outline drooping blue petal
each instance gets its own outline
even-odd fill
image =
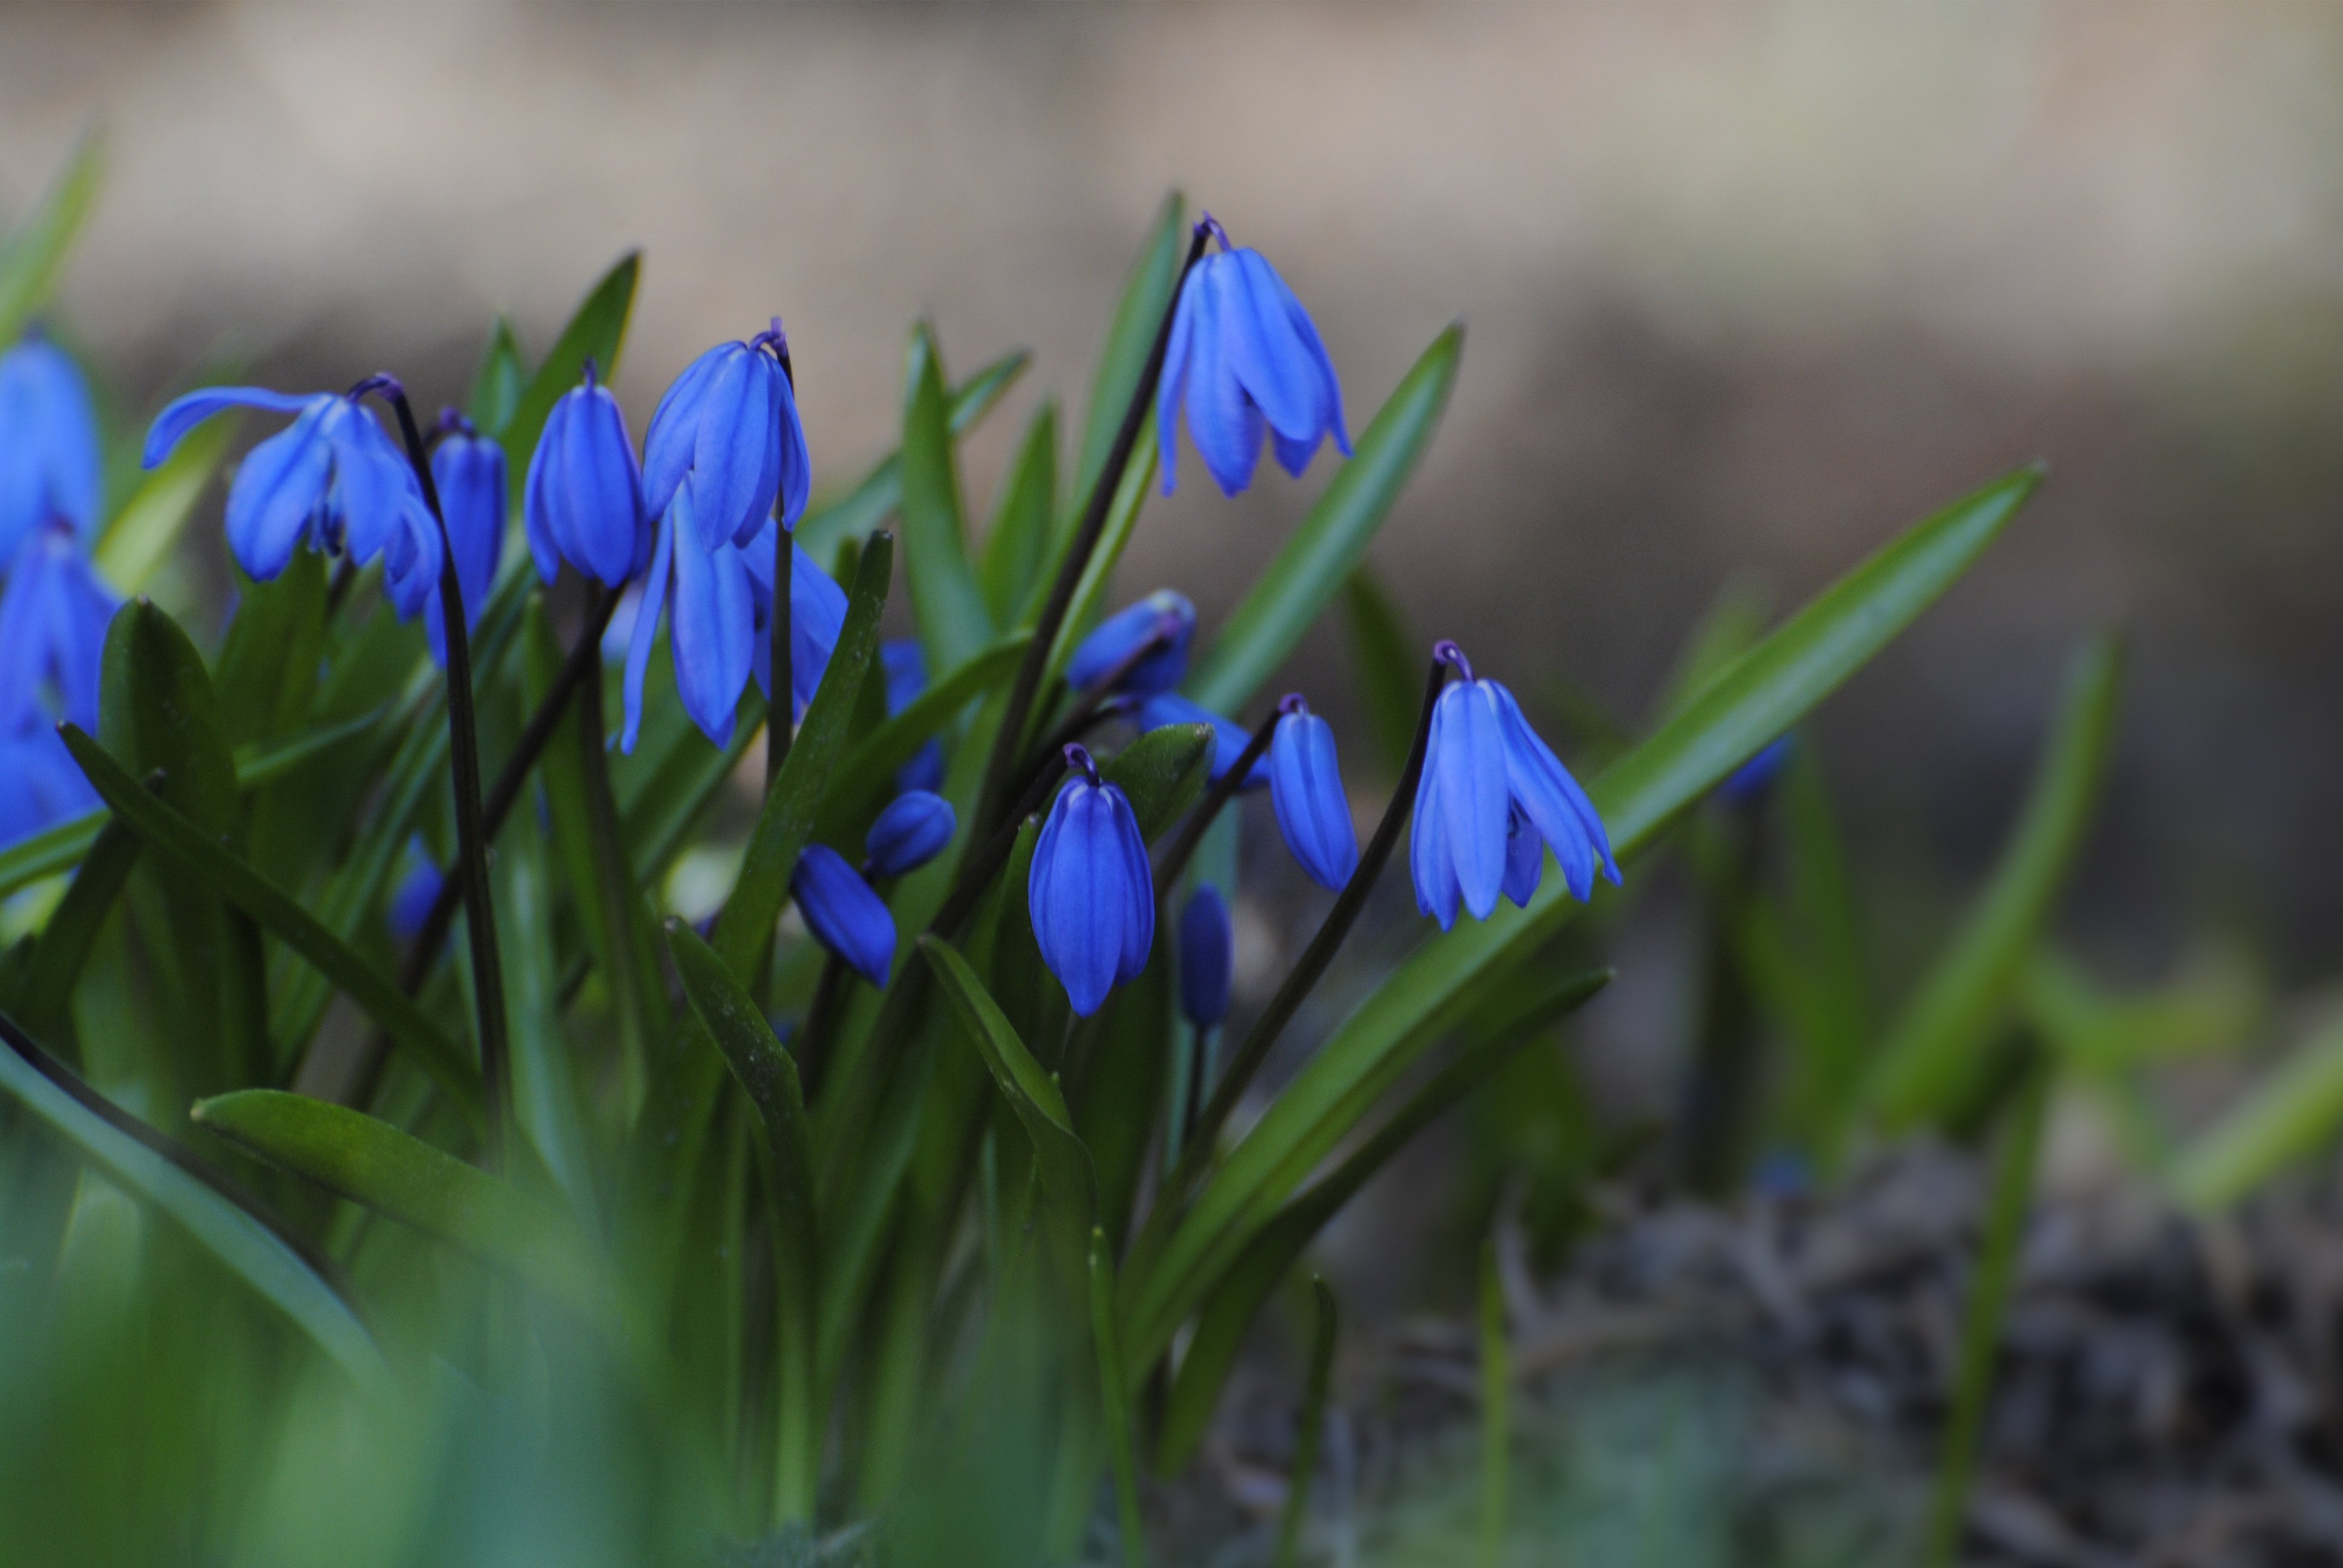
[[[669,628],[678,685],[686,709],[711,742],[721,748],[730,742],[739,698],[751,674],[755,627],[749,577],[739,551],[726,542],[710,550],[699,548],[689,485],[679,490],[668,516],[675,572]]]
[[[916,638],[885,641],[880,649],[888,713],[890,718],[901,713],[927,689],[927,678],[923,650]],[[897,770],[895,777],[899,790],[935,790],[940,788],[945,777],[945,760],[940,741],[931,736],[910,760]]]
[[[207,387],[181,396],[165,407],[150,427],[142,456],[142,467],[150,469],[158,467],[197,424],[231,407],[249,407],[274,412],[293,413],[333,401],[333,394],[292,395],[257,387]]]
[[[856,870],[837,852],[821,844],[808,844],[802,851],[791,879],[792,894],[810,930],[826,947],[876,986],[885,986],[891,968],[897,936],[890,912]]]
[[[411,836],[407,849],[406,870],[394,890],[387,915],[387,922],[392,936],[401,941],[410,940],[419,933],[441,890],[444,875],[433,859],[420,833]]]
[[[1545,846],[1543,836],[1516,806],[1509,813],[1505,873],[1503,888],[1504,896],[1518,907],[1526,908],[1543,878]]]
[[[1044,961],[1063,986],[1078,1017],[1095,1013],[1115,984],[1142,969],[1153,939],[1153,898],[1145,849],[1130,804],[1119,788],[1075,778],[1060,793],[1040,836],[1028,883],[1029,913]]]
[[[1444,740],[1443,709],[1436,702],[1428,736],[1427,764],[1422,770],[1412,811],[1410,865],[1420,912],[1436,918],[1444,932],[1453,927],[1462,893],[1451,852],[1447,817],[1440,798],[1440,772],[1428,763],[1443,748]]]
[[[550,588],[558,578],[561,563],[561,548],[551,521],[557,487],[549,476],[566,472],[566,447],[571,425],[567,419],[556,420],[548,417],[525,476],[523,507],[525,534],[531,558],[542,584]]]
[[[1190,434],[1205,466],[1224,495],[1234,496],[1249,487],[1257,461],[1266,422],[1240,378],[1229,338],[1242,326],[1230,320],[1224,272],[1208,269],[1201,262],[1190,283],[1197,297],[1196,338],[1187,385],[1186,411]]]
[[[1505,863],[1505,833],[1509,799],[1506,748],[1499,706],[1482,682],[1465,679],[1451,685],[1436,701],[1443,745],[1426,754],[1425,771],[1436,773],[1451,860],[1465,907],[1477,920],[1488,918],[1500,896]]]
[[[1141,696],[1172,689],[1185,677],[1197,616],[1193,604],[1182,593],[1161,588],[1105,618],[1077,647],[1066,668],[1067,685],[1078,691],[1089,690],[1153,639],[1160,644],[1123,673],[1113,689]]]
[[[803,517],[809,501],[811,487],[810,458],[793,389],[786,375],[779,374],[777,368],[774,379],[779,413],[779,441],[776,452],[778,499],[782,525],[791,528]]]
[[[495,578],[506,529],[507,471],[501,446],[495,441],[458,431],[444,439],[432,456],[432,470],[458,570],[468,629],[476,628]],[[426,602],[427,628],[434,658],[445,664],[445,628],[438,598],[435,593]]]
[[[1269,753],[1272,807],[1282,838],[1308,876],[1324,889],[1339,891],[1347,884],[1360,859],[1357,839],[1339,770],[1333,732],[1321,716],[1304,710],[1286,712],[1278,721]]]
[[[715,372],[729,354],[740,351],[742,345],[725,342],[702,353],[670,384],[656,407],[645,437],[642,472],[645,506],[653,516],[663,516],[691,468],[701,405]]]
[[[102,462],[96,422],[85,383],[71,357],[47,340],[35,337],[0,354],[0,570],[4,570],[22,543],[36,528],[56,521],[68,525],[85,547],[95,540],[101,498]]]
[[[532,546],[540,528],[563,559],[607,587],[618,587],[639,569],[650,545],[649,518],[644,509],[640,474],[619,406],[607,388],[589,380],[557,401],[531,462],[525,487],[525,503],[531,510]]]
[[[102,580],[68,525],[60,518],[40,529],[25,543],[0,594],[0,731],[11,733],[47,728],[63,719],[92,730],[97,724],[104,638],[120,600]]]
[[[884,879],[902,876],[931,860],[949,845],[957,826],[952,806],[941,797],[927,790],[906,791],[882,809],[865,837],[865,851],[870,875]]]
[[[774,385],[782,377],[779,366],[769,357],[743,346],[719,365],[701,400],[691,475],[687,482],[693,491],[701,539],[711,548],[719,542],[747,542],[771,512],[778,476],[778,434]]]
[[[1251,248],[1227,248],[1199,260],[1182,286],[1158,395],[1158,420],[1167,495],[1175,487],[1177,455],[1176,414],[1185,410],[1191,439],[1220,488],[1232,497],[1250,486],[1265,435],[1272,439],[1280,465],[1298,476],[1328,435],[1346,456],[1351,450],[1338,380],[1321,336],[1292,291],[1264,257]]]
[[[1184,286],[1177,303],[1157,390],[1157,433],[1162,472],[1162,493],[1168,497],[1175,493],[1178,461],[1178,420],[1195,350],[1195,295]]]
[[[1283,279],[1263,262],[1267,286],[1280,301],[1303,350],[1314,367],[1320,384],[1319,415],[1323,424],[1292,443],[1299,455],[1299,462],[1286,461],[1289,472],[1298,474],[1314,452],[1322,434],[1330,434],[1344,457],[1352,454],[1339,381],[1327,349],[1313,322]],[[1281,445],[1281,461],[1285,461],[1286,447]]]
[[[1328,413],[1316,364],[1284,307],[1287,292],[1263,256],[1248,246],[1209,260],[1223,284],[1224,337],[1232,367],[1272,428],[1292,439],[1314,436],[1323,428]]]
[[[794,717],[800,717],[815,693],[842,627],[848,605],[845,591],[792,538],[790,578],[790,664]],[[769,520],[740,552],[756,590],[758,610],[755,673],[759,688],[770,702],[770,618],[773,554],[777,528]]]
[[[1211,781],[1217,782],[1238,762],[1251,739],[1250,733],[1232,719],[1208,709],[1176,692],[1165,691],[1150,696],[1141,703],[1135,719],[1142,733],[1175,724],[1210,724],[1214,729],[1214,755],[1207,774]],[[1263,787],[1271,781],[1267,757],[1257,759],[1240,787],[1248,789]]]
[[[1493,680],[1472,683],[1487,688],[1501,720],[1508,793],[1555,851],[1573,895],[1583,901],[1590,896],[1596,865],[1599,860],[1604,875],[1616,886],[1621,879],[1604,825],[1590,799],[1547,745],[1533,731],[1511,691]]]
[[[1182,1014],[1199,1030],[1217,1027],[1226,1017],[1231,998],[1233,955],[1232,926],[1228,908],[1218,890],[1210,884],[1199,885],[1182,910],[1179,931],[1180,997]]]
[[[630,756],[639,737],[643,709],[644,683],[656,638],[658,626],[666,606],[673,573],[674,538],[673,508],[660,521],[649,570],[643,580],[640,601],[635,616],[623,677],[623,718],[620,749]]]
[[[320,427],[325,414],[337,400],[329,397],[312,403],[284,430],[254,446],[238,468],[226,499],[225,527],[230,548],[245,572],[257,581],[270,580],[282,572],[296,549],[322,518],[326,494],[332,477],[333,452]]]

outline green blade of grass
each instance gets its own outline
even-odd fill
[[[2269,1070],[2177,1154],[2171,1175],[2172,1191],[2185,1207],[2197,1213],[2214,1213],[2243,1199],[2283,1170],[2324,1148],[2343,1121],[2343,1017],[2330,1020],[2277,1067]]]
[[[13,344],[32,315],[47,300],[62,273],[63,264],[102,184],[106,157],[104,138],[93,132],[83,135],[65,166],[39,205],[0,249],[0,344]]]
[[[918,632],[931,677],[941,679],[981,650],[995,638],[991,619],[970,556],[940,352],[930,326],[923,321],[914,329],[907,354],[905,399],[900,455],[902,529],[908,582]]]
[[[980,573],[994,624],[1013,626],[1023,622],[1029,600],[1041,589],[1041,571],[1053,538],[1057,485],[1057,406],[1046,397],[1036,410],[1004,480],[983,546]]]
[[[1091,381],[1072,487],[1067,497],[1067,527],[1081,508],[1101,473],[1168,307],[1189,241],[1182,196],[1176,189],[1166,196],[1124,279]]]
[[[107,526],[94,552],[94,561],[105,578],[119,590],[134,594],[141,591],[174,548],[186,524],[243,426],[240,414],[209,419],[187,435],[159,467],[141,478],[138,487]]]
[[[1336,1300],[1322,1275],[1312,1279],[1315,1312],[1311,1358],[1275,1559],[1275,1568],[1296,1568],[1302,1534],[1322,1436],[1339,1323]]]
[[[1116,1330],[1114,1267],[1103,1230],[1091,1228],[1088,1257],[1092,1334],[1101,1384],[1102,1410],[1117,1501],[1122,1562],[1126,1568],[1144,1568],[1146,1554],[1129,1392],[1123,1380]]]

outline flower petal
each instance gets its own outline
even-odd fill
[[[1292,712],[1279,719],[1270,752],[1272,801],[1281,834],[1304,871],[1323,889],[1339,891],[1347,884],[1359,861],[1359,848],[1339,769],[1333,734],[1328,721],[1312,712]]]
[[[772,490],[759,487],[767,479],[769,453],[777,436],[771,382],[780,375],[778,367],[764,353],[744,349],[723,359],[711,375],[701,400],[690,478],[700,541],[709,549],[751,537],[771,508]]]
[[[669,513],[673,526],[674,588],[669,616],[670,640],[678,685],[686,709],[713,745],[727,746],[731,739],[739,699],[749,678],[753,655],[754,618],[748,578],[738,551],[722,542],[714,550],[701,549],[691,508],[692,487],[687,483]]]
[[[1178,934],[1179,992],[1182,1014],[1198,1030],[1214,1028],[1225,1019],[1229,1007],[1233,960],[1232,926],[1227,905],[1217,889],[1208,883],[1198,887],[1182,910]]]
[[[1157,436],[1162,472],[1162,494],[1168,497],[1175,493],[1178,451],[1177,430],[1180,407],[1193,350],[1196,305],[1195,271],[1192,268],[1182,287],[1160,376],[1157,395]]]
[[[331,399],[332,394],[291,395],[256,387],[210,387],[186,394],[166,406],[151,426],[142,456],[142,467],[151,469],[162,464],[193,427],[230,407],[250,407],[276,412],[295,413]]]
[[[256,581],[269,581],[280,573],[320,512],[332,474],[332,450],[318,428],[325,405],[307,408],[289,427],[253,447],[236,473],[226,502],[225,526],[231,549],[244,571]]]
[[[1427,759],[1427,768],[1438,769],[1440,797],[1451,859],[1466,909],[1479,920],[1492,914],[1501,892],[1505,859],[1505,833],[1509,801],[1505,748],[1498,706],[1483,681],[1460,681],[1451,685],[1437,701],[1444,720],[1442,749]]]
[[[729,356],[745,351],[743,345],[729,341],[711,347],[689,365],[662,395],[647,429],[642,465],[643,500],[646,508],[653,516],[663,516],[692,466],[703,402],[711,378]]]
[[[1500,716],[1509,793],[1554,849],[1573,894],[1583,901],[1591,894],[1596,859],[1601,861],[1604,876],[1616,885],[1620,879],[1605,829],[1590,799],[1540,737],[1531,728],[1510,690],[1494,681],[1476,683],[1490,688]]]
[[[827,846],[816,843],[805,846],[791,877],[791,890],[809,928],[821,943],[876,986],[884,987],[890,972],[896,940],[895,926],[887,906],[842,857]]]
[[[644,580],[628,647],[623,681],[623,721],[620,749],[630,756],[638,739],[641,721],[644,682],[662,609],[666,608],[670,579],[675,528],[672,508],[659,524],[650,568]]]

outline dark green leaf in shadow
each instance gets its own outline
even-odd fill
[[[970,561],[940,354],[931,327],[924,321],[914,328],[907,353],[901,462],[901,518],[908,587],[930,677],[941,678],[983,648],[996,635]]]
[[[820,836],[843,840],[857,834],[890,796],[893,773],[914,758],[926,741],[942,732],[970,703],[1007,681],[1014,673],[1031,634],[1022,630],[1010,634],[965,662],[861,739],[842,762],[827,789]]]
[[[1030,600],[1040,590],[1041,567],[1049,555],[1054,531],[1057,492],[1057,406],[1046,397],[1036,410],[1004,480],[983,547],[980,571],[986,599],[995,626],[1021,625]]]
[[[1387,776],[1395,779],[1403,772],[1418,721],[1423,682],[1423,669],[1431,644],[1410,632],[1398,602],[1372,566],[1363,562],[1352,572],[1343,592],[1344,618],[1352,646],[1353,679],[1377,745],[1380,760]]]

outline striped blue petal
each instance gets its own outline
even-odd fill
[[[1116,983],[1142,969],[1153,938],[1153,902],[1145,849],[1128,800],[1118,788],[1075,779],[1061,790],[1041,833],[1028,882],[1029,913],[1044,962],[1064,987],[1075,1014],[1086,1017],[1096,1012]]]
[[[1501,719],[1506,778],[1510,795],[1555,851],[1573,895],[1583,900],[1590,895],[1598,860],[1604,875],[1616,886],[1620,876],[1604,825],[1590,799],[1547,745],[1533,731],[1512,692],[1495,681],[1474,682],[1488,689]]]
[[[956,829],[956,817],[950,803],[939,795],[924,790],[910,790],[900,795],[881,810],[866,835],[865,851],[870,875],[884,879],[902,876],[930,861],[949,845]]]
[[[875,986],[885,986],[891,968],[897,935],[890,912],[859,873],[834,850],[821,844],[808,844],[801,852],[791,879],[791,891],[809,929],[822,944]]]
[[[749,678],[753,661],[754,618],[749,577],[739,553],[726,541],[711,550],[700,548],[689,484],[678,493],[669,515],[674,566],[669,635],[678,688],[687,711],[711,742],[720,748],[730,742],[739,698]]]
[[[291,395],[259,387],[205,387],[183,396],[167,405],[152,424],[142,454],[142,467],[152,469],[166,459],[181,439],[198,424],[230,407],[246,407],[289,414],[322,406],[335,399],[332,394]]]
[[[1292,711],[1279,719],[1270,749],[1272,803],[1282,836],[1303,870],[1322,888],[1338,891],[1346,885],[1358,864],[1359,848],[1340,773],[1332,729],[1321,716],[1306,711]]]
[[[674,525],[671,508],[659,524],[650,566],[641,586],[641,594],[629,638],[622,684],[623,718],[620,745],[622,752],[631,755],[638,739],[642,718],[645,679],[673,573]]]
[[[1178,592],[1162,588],[1105,618],[1077,646],[1066,669],[1067,683],[1076,690],[1089,690],[1154,638],[1160,645],[1129,668],[1115,686],[1116,690],[1141,695],[1170,690],[1185,677],[1197,616],[1192,602]]]
[[[1450,851],[1445,813],[1439,799],[1438,773],[1427,765],[1421,773],[1412,812],[1410,859],[1412,879],[1420,912],[1436,919],[1443,931],[1453,928],[1462,896]],[[1440,710],[1435,705],[1430,737],[1432,746],[1439,745],[1443,727]]]
[[[716,371],[729,355],[745,352],[743,346],[735,342],[717,345],[699,357],[671,383],[656,407],[646,434],[642,465],[644,503],[651,516],[664,516],[676,491],[691,470],[702,404]]]
[[[1484,683],[1467,679],[1452,684],[1436,702],[1442,730],[1440,748],[1427,752],[1426,771],[1437,773],[1440,803],[1452,863],[1465,908],[1479,920],[1492,914],[1501,892],[1504,870],[1506,822],[1509,801],[1505,744],[1499,707]]]
[[[707,548],[746,539],[754,535],[771,509],[777,472],[776,401],[771,385],[781,377],[778,365],[765,354],[739,346],[717,365],[700,398],[691,474],[687,483],[692,491],[700,539]]]
[[[322,513],[332,474],[332,449],[318,427],[325,411],[337,399],[327,398],[305,409],[288,427],[254,446],[237,470],[226,500],[225,526],[231,550],[243,571],[258,582],[277,577]]]

